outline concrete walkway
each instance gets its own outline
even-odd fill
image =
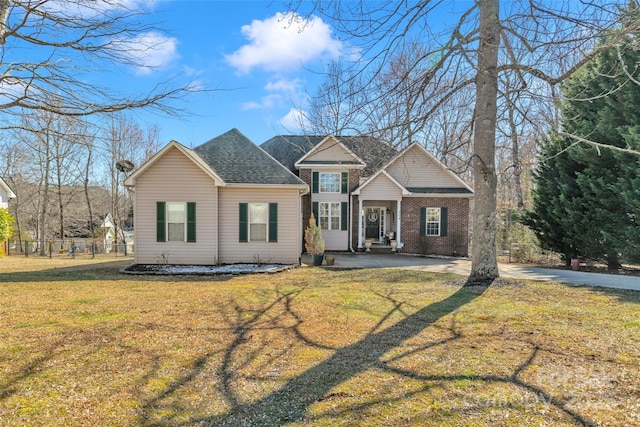
[[[465,276],[469,274],[471,266],[471,261],[467,259],[435,258],[395,254],[384,254],[342,253],[336,255],[334,267],[339,268],[400,268],[445,273],[450,273]],[[519,264],[499,264],[499,270],[502,277],[508,278],[563,282],[564,283],[604,287],[640,291],[640,277],[595,273],[528,266]],[[311,258],[303,255],[303,263],[311,265]]]

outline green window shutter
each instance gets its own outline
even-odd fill
[[[165,202],[158,201],[156,204],[157,216],[156,214],[157,220],[157,242],[166,242],[166,206]]]
[[[312,193],[318,193],[319,191],[319,172],[312,172]]]
[[[420,208],[420,236],[426,236],[426,209],[427,208],[424,207]]]
[[[269,219],[268,242],[277,242],[278,226],[278,203],[269,203]]]
[[[446,207],[441,207],[440,218],[440,236],[445,237],[447,236],[448,228],[448,208]]]
[[[187,242],[196,242],[196,202],[187,202]]]
[[[248,242],[248,203],[239,203],[239,242]]]
[[[316,220],[316,224],[320,223],[319,222],[319,203],[317,202],[313,202],[312,205],[312,212]]]
[[[342,172],[341,177],[341,193],[343,194],[347,194],[348,192],[348,172]]]
[[[341,202],[341,230],[344,230],[343,231],[348,229],[348,203],[346,202]]]

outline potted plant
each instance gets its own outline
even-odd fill
[[[321,227],[316,222],[315,216],[311,214],[308,227],[305,230],[305,248],[307,253],[312,256],[313,261],[313,265],[317,266],[322,264],[324,255],[325,243],[322,234]]]

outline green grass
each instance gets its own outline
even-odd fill
[[[491,286],[464,288],[462,278],[407,270],[378,269],[333,271],[317,268],[301,268],[277,274],[232,277],[196,277],[126,276],[117,272],[127,261],[25,259],[4,257],[0,261],[0,419],[3,425],[168,425],[415,426],[626,425],[640,425],[640,384],[639,345],[640,293],[539,282],[497,280]]]

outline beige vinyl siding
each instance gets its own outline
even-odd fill
[[[323,230],[323,237],[325,241],[325,250],[332,251],[342,251],[348,249],[348,230]],[[327,203],[334,203],[349,202],[349,194],[337,193],[312,193],[312,202]],[[340,174],[346,170],[342,169],[323,169],[318,173],[336,173]]]
[[[338,143],[335,139],[332,138],[327,140],[316,148],[316,150],[312,152],[310,156],[305,159],[305,162],[322,161],[355,161],[354,157]]]
[[[344,251],[348,250],[348,231],[336,230],[323,230],[323,237],[325,241],[325,251]]]
[[[298,188],[276,188],[272,187],[256,188],[241,188],[229,186],[219,188],[219,229],[220,261],[227,264],[253,261],[290,264],[299,263],[302,247],[302,238],[301,199]],[[278,203],[278,242],[239,242],[239,203]]]
[[[402,196],[402,190],[393,182],[389,178],[382,174],[380,174],[360,190],[360,200],[399,200]]]
[[[170,264],[196,264],[209,265],[217,262],[217,241],[218,217],[217,188],[214,183],[213,179],[177,149],[170,150],[147,170],[135,180],[135,262],[145,264],[159,262],[165,253]],[[172,202],[196,202],[196,242],[156,242],[156,205],[157,201]]]
[[[439,165],[427,156],[419,147],[414,147],[409,150],[401,157],[397,159],[394,163],[387,167],[386,171],[401,184],[406,187],[432,187],[455,188],[460,188],[461,184],[452,177]]]
[[[322,230],[324,241],[325,239],[325,250],[332,251],[342,251],[348,249],[348,230]],[[312,202],[327,203],[335,203],[348,202],[349,198],[349,194],[320,193],[312,194]]]

